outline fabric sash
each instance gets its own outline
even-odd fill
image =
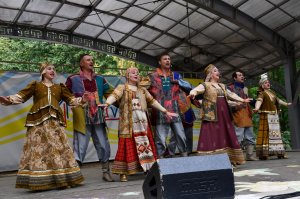
[[[152,147],[151,146],[148,138],[147,135],[148,126],[146,113],[142,111],[141,106],[141,105],[138,98],[134,98],[132,101],[132,106],[133,112],[132,116],[133,122],[133,136],[135,140],[138,157],[141,166],[145,172],[150,169],[153,164],[155,160]]]
[[[271,154],[276,152],[276,153],[280,151],[284,151],[284,146],[282,141],[280,127],[279,123],[279,119],[278,114],[268,114],[269,135],[269,153],[271,153]]]

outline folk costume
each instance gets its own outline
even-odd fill
[[[246,159],[249,160],[257,160],[254,156],[253,152],[256,141],[254,131],[253,133],[252,112],[249,103],[244,103],[239,105],[231,106],[231,110],[233,115],[233,119],[235,131],[238,140],[240,144],[240,145],[244,145],[246,148]],[[244,99],[248,98],[248,90],[244,85],[244,84],[239,82],[235,82],[227,86],[227,89],[236,94],[240,97]]]
[[[69,143],[68,138],[65,133],[65,123],[62,111],[59,105],[60,100],[64,100],[69,104],[75,106],[81,105],[82,98],[75,98],[63,84],[53,84],[50,86],[46,86],[43,82],[33,81],[16,94],[8,97],[11,103],[9,104],[17,104],[24,103],[33,96],[33,104],[27,116],[25,125],[27,128],[26,136],[16,181],[16,188],[24,188],[32,190],[44,190],[56,188],[63,188],[80,184],[84,179],[74,157],[73,151]],[[43,71],[44,67],[40,69]]]
[[[188,82],[182,79],[182,77],[179,73],[175,72],[173,72],[174,75],[174,79],[178,79],[179,87],[180,87],[179,96],[179,105],[180,115],[184,129],[185,134],[186,138],[187,152],[188,154],[192,153],[193,149],[193,124],[196,119],[193,109],[191,105],[193,104],[199,107],[199,102],[196,100],[191,101],[187,96],[189,93],[194,87]],[[170,139],[170,141],[168,145],[168,152],[171,157],[175,155],[176,151],[176,142],[174,134]]]
[[[132,67],[127,69],[127,83],[124,85],[119,85],[107,99],[106,104],[110,105],[117,101],[118,101],[120,111],[118,133],[119,137],[118,148],[115,160],[112,167],[112,172],[120,175],[122,181],[128,181],[126,176],[141,171],[147,172],[151,167],[157,158],[156,150],[148,117],[147,111],[149,106],[153,107],[162,112],[167,113],[167,110],[160,105],[151,95],[146,89],[138,84],[138,69],[136,68]],[[132,81],[131,78],[135,79],[136,83]]]
[[[169,71],[165,78],[162,69],[158,68],[154,72],[149,75],[150,83],[149,91],[154,98],[164,107],[170,112],[172,112],[180,114],[180,103],[179,94],[180,90],[178,80],[180,79],[175,77],[173,72]],[[171,119],[166,118],[162,113],[156,110],[153,110],[151,115],[152,117],[152,122],[156,130],[155,139],[157,151],[159,158],[163,158],[165,152],[167,147],[166,143],[166,139],[168,135],[170,130],[174,135],[176,141],[177,147],[182,156],[187,156],[187,151],[186,138],[181,118],[178,116]],[[185,107],[184,102],[181,106]]]
[[[75,153],[75,158],[79,163],[83,163],[86,153],[90,138],[92,137],[93,143],[95,147],[98,157],[102,167],[103,179],[107,181],[112,181],[112,178],[110,176],[109,160],[110,156],[110,146],[106,130],[106,126],[104,118],[104,114],[102,108],[97,105],[103,104],[103,96],[107,97],[112,91],[112,88],[101,75],[92,74],[92,80],[89,79],[84,76],[81,69],[79,74],[72,75],[67,78],[66,85],[69,90],[77,97],[81,97],[86,92],[90,93],[89,97],[88,104],[85,108],[78,107],[72,109],[73,113],[73,124],[74,132],[73,145]]]
[[[227,91],[224,84],[211,82],[209,76],[211,72],[215,66],[210,64],[205,71],[207,75],[206,81],[195,88],[189,93],[194,96],[199,94],[203,94],[203,101],[202,106],[200,110],[200,118],[202,122],[199,139],[197,150],[199,155],[211,154],[220,153],[227,153],[231,162],[233,165],[245,163],[243,152],[240,147],[239,143],[235,134],[234,128],[232,122],[232,116],[227,102],[229,99],[234,101],[243,102],[244,100],[235,94]]]
[[[287,106],[288,104],[278,98],[274,92],[270,89],[264,89],[260,87],[258,93],[257,101],[255,105],[255,109],[258,110],[260,117],[259,126],[256,144],[256,155],[261,159],[266,160],[270,156],[276,156],[279,158],[285,158],[285,152],[284,145],[282,140],[280,127],[279,120],[279,105]],[[259,83],[261,85],[266,81],[268,81],[267,77],[262,77]]]
[[[115,101],[119,101],[119,106],[120,114],[118,131],[119,139],[117,153],[112,168],[112,173],[130,175],[142,171],[148,171],[157,158],[155,145],[149,123],[147,112],[147,106],[154,106],[164,111],[166,110],[159,105],[145,88],[126,84],[124,85],[120,85],[116,88],[111,96],[107,99],[106,103],[109,105],[113,104]]]

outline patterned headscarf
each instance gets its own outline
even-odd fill
[[[211,78],[211,72],[212,72],[214,68],[216,68],[213,64],[209,64],[204,70],[204,71],[206,75],[205,82],[209,82]]]

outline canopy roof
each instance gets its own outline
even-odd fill
[[[225,81],[231,79],[232,72],[239,69],[245,72],[247,76],[254,77],[283,64],[283,57],[294,47],[296,60],[300,57],[300,0],[173,0],[156,1],[146,0],[16,0],[0,0],[0,35],[33,38],[76,45],[86,48],[90,48],[117,55],[153,66],[157,65],[157,56],[164,52],[169,52],[172,58],[174,70],[189,72],[202,72],[204,67],[210,63],[217,65],[221,71]]]

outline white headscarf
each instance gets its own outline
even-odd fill
[[[259,80],[259,84],[261,87],[264,83],[264,82],[268,80],[268,77],[266,73],[261,75],[261,79]]]

